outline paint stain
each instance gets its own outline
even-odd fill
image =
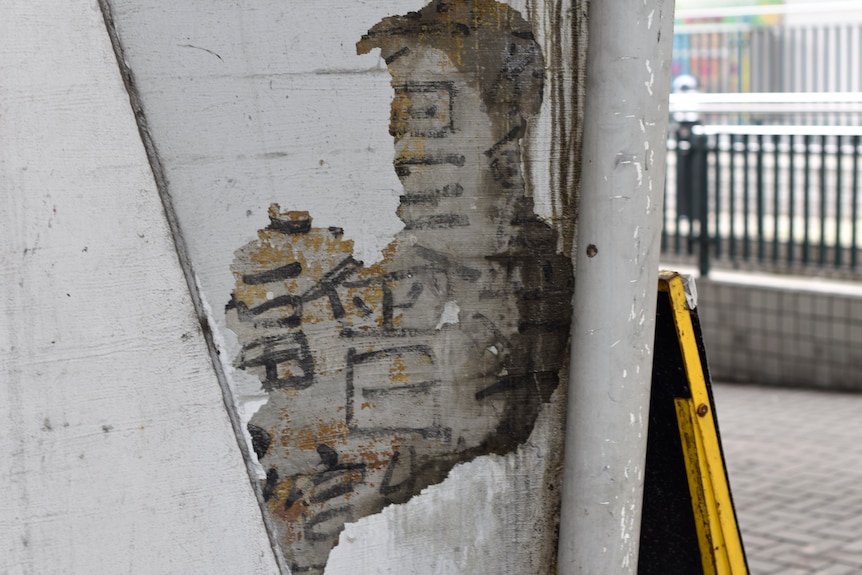
[[[359,54],[379,47],[391,75],[394,94],[390,122],[395,148],[394,168],[404,189],[397,213],[405,227],[385,249],[382,261],[367,267],[353,257],[353,245],[341,229],[314,228],[309,214],[270,206],[270,225],[258,232],[258,239],[237,250],[232,268],[237,284],[227,309],[227,321],[242,347],[235,366],[257,376],[270,396],[248,425],[257,455],[268,474],[263,487],[266,504],[293,572],[321,574],[345,524],[416,496],[423,488],[443,480],[455,464],[486,454],[511,452],[528,438],[541,406],[557,387],[569,332],[573,278],[570,259],[557,252],[558,234],[535,214],[522,175],[520,141],[542,101],[545,60],[528,24],[514,9],[491,0],[435,1],[418,12],[383,19],[356,44]]]

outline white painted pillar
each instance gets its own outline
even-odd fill
[[[637,572],[637,563],[647,430],[665,163],[665,148],[674,0],[630,0],[615,2],[591,2],[590,12],[581,195],[568,414],[559,554],[560,575],[609,573],[626,574]]]
[[[180,266],[177,254],[99,8],[93,0],[8,0],[0,22],[0,346],[0,574],[101,574],[232,573],[274,575],[278,569]]]

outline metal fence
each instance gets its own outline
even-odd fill
[[[698,262],[701,274],[706,275],[712,266],[827,275],[862,277],[862,201],[860,157],[862,153],[862,127],[790,126],[748,126],[714,125],[685,127],[675,132],[669,140],[664,226],[662,246],[663,256]]]

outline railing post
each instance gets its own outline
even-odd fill
[[[827,193],[828,189],[827,180],[827,136],[823,134],[820,138],[820,155],[819,178],[819,189],[820,193],[819,202],[819,252],[818,263],[821,268],[825,267],[827,246],[826,241],[827,211]]]
[[[742,203],[743,225],[743,260],[748,261],[750,257],[751,246],[750,235],[750,220],[749,216],[750,204],[750,139],[748,134],[742,134],[743,152],[743,194]]]
[[[756,193],[757,225],[757,259],[759,263],[763,263],[765,258],[765,228],[764,219],[765,203],[764,180],[764,136],[758,133],[757,138],[756,169],[756,183],[757,189]]]
[[[843,141],[842,136],[836,135],[836,148],[835,171],[836,175],[835,182],[835,203],[834,266],[841,269],[843,260],[842,255],[843,250],[842,239],[842,204],[843,170],[842,162],[843,154]]]
[[[851,239],[850,265],[851,269],[855,271],[857,264],[857,253],[860,247],[857,241],[857,230],[860,226],[859,219],[859,154],[860,137],[855,134],[852,139],[853,152],[852,175],[852,216],[851,220],[852,224]]]
[[[804,226],[802,256],[802,264],[809,264],[810,232],[811,215],[810,198],[811,174],[811,137],[807,134],[803,136],[804,154],[804,172],[803,195],[803,209],[804,213],[803,222]]]
[[[711,244],[709,225],[708,159],[708,136],[704,134],[694,134],[691,140],[692,145],[690,157],[692,167],[691,172],[692,224],[696,216],[698,220],[698,252],[699,272],[701,277],[707,276],[709,271],[709,263]]]
[[[681,253],[680,245],[681,231],[681,224],[683,217],[687,221],[688,227],[687,232],[686,251],[689,255],[693,253],[694,233],[694,222],[699,212],[696,205],[697,197],[694,172],[693,156],[694,152],[692,148],[694,139],[693,124],[688,122],[682,122],[676,131],[676,227],[675,250],[677,254]]]
[[[680,127],[675,130],[675,201],[674,218],[675,222],[674,231],[674,254],[681,254],[681,223],[683,215],[688,219],[690,215],[689,177],[690,129]]]
[[[780,261],[780,233],[781,185],[781,179],[780,175],[781,161],[780,136],[776,134],[772,134],[771,141],[773,148],[773,175],[772,198],[772,260],[775,264]]]

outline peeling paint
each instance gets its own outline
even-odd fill
[[[270,398],[248,424],[258,457],[266,472],[264,496],[294,573],[321,573],[345,523],[379,511],[388,504],[405,502],[426,487],[444,480],[454,465],[487,453],[508,454],[528,438],[540,408],[559,384],[571,316],[572,268],[569,258],[557,252],[558,234],[535,214],[522,174],[520,141],[542,101],[545,60],[528,24],[516,10],[492,0],[437,1],[414,13],[384,19],[357,43],[360,54],[378,47],[392,77],[393,96],[390,129],[395,145],[394,168],[404,188],[397,214],[405,227],[385,249],[382,261],[368,267],[353,257],[353,245],[340,228],[315,228],[308,213],[270,207],[270,225],[258,232],[258,239],[237,250],[232,269],[237,284],[225,314],[242,347],[235,365],[259,377]]]
[[[440,318],[440,319],[435,327],[436,330],[441,330],[446,325],[453,325],[459,323],[459,318],[460,308],[455,301],[445,302]],[[495,346],[491,346],[489,350]],[[491,351],[496,355],[495,351]]]

